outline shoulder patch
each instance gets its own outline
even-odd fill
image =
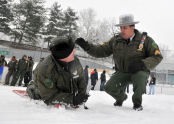
[[[161,54],[159,50],[155,50],[155,54],[154,52],[155,55],[160,55]]]
[[[99,44],[103,46],[104,44],[104,43],[103,41],[102,43]]]
[[[46,79],[45,83],[46,87],[51,88],[53,88],[53,81],[50,79]]]
[[[157,49],[158,47],[158,46],[153,40],[152,46]]]
[[[100,43],[101,46],[103,46],[108,42],[110,41],[108,41]]]

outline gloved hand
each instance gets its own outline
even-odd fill
[[[73,97],[73,104],[74,106],[82,104],[84,102],[86,102],[89,96],[88,94],[77,94],[77,95]]]
[[[128,71],[132,73],[134,73],[138,71],[140,71],[146,69],[146,68],[143,62],[141,61],[139,62],[131,63],[128,67]]]
[[[89,50],[89,46],[88,42],[84,40],[84,39],[80,37],[81,38],[77,38],[75,42],[77,44],[86,51]]]

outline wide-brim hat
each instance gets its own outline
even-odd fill
[[[134,16],[131,14],[127,14],[125,15],[121,15],[119,18],[119,24],[114,25],[117,26],[125,26],[134,25],[140,22],[138,21],[134,21]]]

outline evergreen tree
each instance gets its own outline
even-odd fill
[[[48,20],[48,25],[45,27],[47,28],[45,41],[49,42],[52,38],[60,36],[62,36],[64,31],[64,26],[63,28],[64,20],[64,15],[61,8],[61,4],[60,6],[57,2],[55,2],[50,9],[50,16]]]
[[[13,20],[13,16],[10,9],[10,6],[9,1],[11,0],[6,1],[8,0],[0,0],[0,32],[6,33],[6,34],[10,32],[10,30],[9,23]]]
[[[77,29],[77,25],[76,21],[78,20],[78,16],[77,18],[75,11],[74,13],[73,9],[71,9],[70,7],[68,8],[67,9],[64,13],[65,15],[65,22],[64,26],[65,30],[64,31],[64,35],[69,36],[75,38],[75,36]]]
[[[14,28],[12,32],[13,36],[14,36],[14,40],[18,39],[19,40],[18,43],[27,42],[30,44],[36,45],[38,40],[38,38],[40,38],[42,34],[41,30],[44,24],[45,20],[45,16],[44,14],[46,11],[43,4],[44,4],[43,0],[20,0],[20,3],[15,5],[14,6],[14,11],[15,19],[13,23],[14,24]]]

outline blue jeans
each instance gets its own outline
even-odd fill
[[[149,94],[150,94],[154,95],[155,91],[155,85],[149,85]]]
[[[105,81],[102,81],[100,87],[100,91],[104,91],[104,87]]]

